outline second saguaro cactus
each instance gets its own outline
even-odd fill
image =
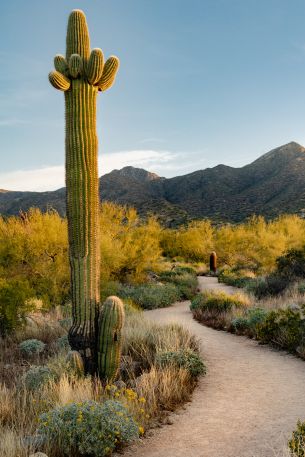
[[[215,251],[213,251],[210,255],[210,271],[214,273],[218,272],[217,271],[217,255]]]
[[[49,80],[55,88],[65,92],[65,101],[66,133],[65,139],[66,161],[67,217],[68,221],[69,253],[71,277],[72,312],[73,322],[69,334],[69,341],[73,350],[77,350],[83,358],[86,372],[95,373],[96,347],[97,341],[96,328],[99,312],[100,288],[99,199],[99,187],[97,157],[98,151],[98,140],[96,130],[96,100],[98,91],[105,91],[113,84],[119,65],[118,57],[112,56],[104,63],[103,52],[99,49],[90,50],[90,41],[85,14],[80,10],[74,10],[70,15],[68,22],[66,45],[66,57],[57,54],[54,59],[55,70],[49,74]]]

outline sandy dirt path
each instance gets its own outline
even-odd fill
[[[187,406],[171,416],[172,423],[154,431],[151,436],[142,440],[128,449],[123,455],[135,457],[270,457],[286,455],[285,449],[287,441],[299,418],[305,420],[305,362],[285,353],[273,350],[266,346],[260,346],[254,341],[205,327],[193,320],[189,308],[189,302],[183,302],[168,308],[146,312],[147,317],[160,323],[177,322],[183,324],[200,339],[202,352],[208,368],[208,375],[201,380],[193,395],[192,401]],[[234,289],[218,284],[216,278],[199,277],[199,285],[201,289],[223,289],[231,293]]]

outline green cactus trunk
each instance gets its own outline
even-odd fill
[[[97,322],[99,313],[100,246],[99,241],[99,187],[97,157],[98,151],[98,142],[96,130],[96,98],[98,91],[105,91],[113,84],[119,64],[118,60],[114,55],[104,62],[103,52],[99,49],[90,50],[90,40],[85,15],[81,10],[73,10],[68,20],[66,58],[61,55],[56,55],[54,60],[55,70],[49,74],[49,80],[54,87],[65,92],[66,134],[66,179],[70,269],[71,273],[72,314],[73,322],[69,333],[69,341],[73,350],[79,351],[84,362],[85,372],[96,373]]]
[[[65,92],[66,112],[66,171],[67,209],[71,279],[72,308],[73,324],[69,333],[69,340],[73,349],[80,351],[85,362],[86,370],[91,371],[95,368],[90,367],[95,344],[95,322],[98,314],[99,302],[99,287],[100,269],[99,246],[99,199],[97,159],[98,143],[96,131],[96,102],[97,88],[79,79],[74,79],[71,85],[73,89]]]

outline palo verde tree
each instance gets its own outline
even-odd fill
[[[104,57],[101,49],[90,49],[90,41],[85,14],[80,10],[75,10],[69,15],[66,44],[66,57],[57,54],[54,59],[55,70],[49,74],[49,80],[54,87],[64,92],[65,100],[66,135],[65,134],[67,207],[72,306],[73,323],[69,333],[69,341],[73,350],[78,351],[84,362],[85,371],[91,373],[99,372],[102,378],[108,375],[98,368],[98,341],[104,341],[97,327],[101,325],[100,314],[100,282],[99,201],[99,186],[97,161],[98,149],[98,140],[96,130],[96,101],[98,92],[107,90],[114,82],[119,65],[118,57],[112,56],[104,63]],[[123,306],[120,301],[119,307]]]

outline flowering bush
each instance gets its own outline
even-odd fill
[[[90,455],[96,457],[100,457],[108,455],[114,450],[117,445],[129,442],[137,438],[141,432],[141,429],[126,408],[118,401],[112,400],[108,400],[103,403],[99,403],[95,401],[90,400],[80,403],[74,403],[56,408],[40,416],[40,424],[37,432],[42,438],[45,443],[50,443],[58,447],[63,454],[68,455],[74,455],[78,453],[82,455]]]
[[[19,344],[19,348],[24,356],[31,356],[39,354],[43,352],[45,348],[46,344],[41,341],[36,339],[27,339],[29,340],[25,340]]]

